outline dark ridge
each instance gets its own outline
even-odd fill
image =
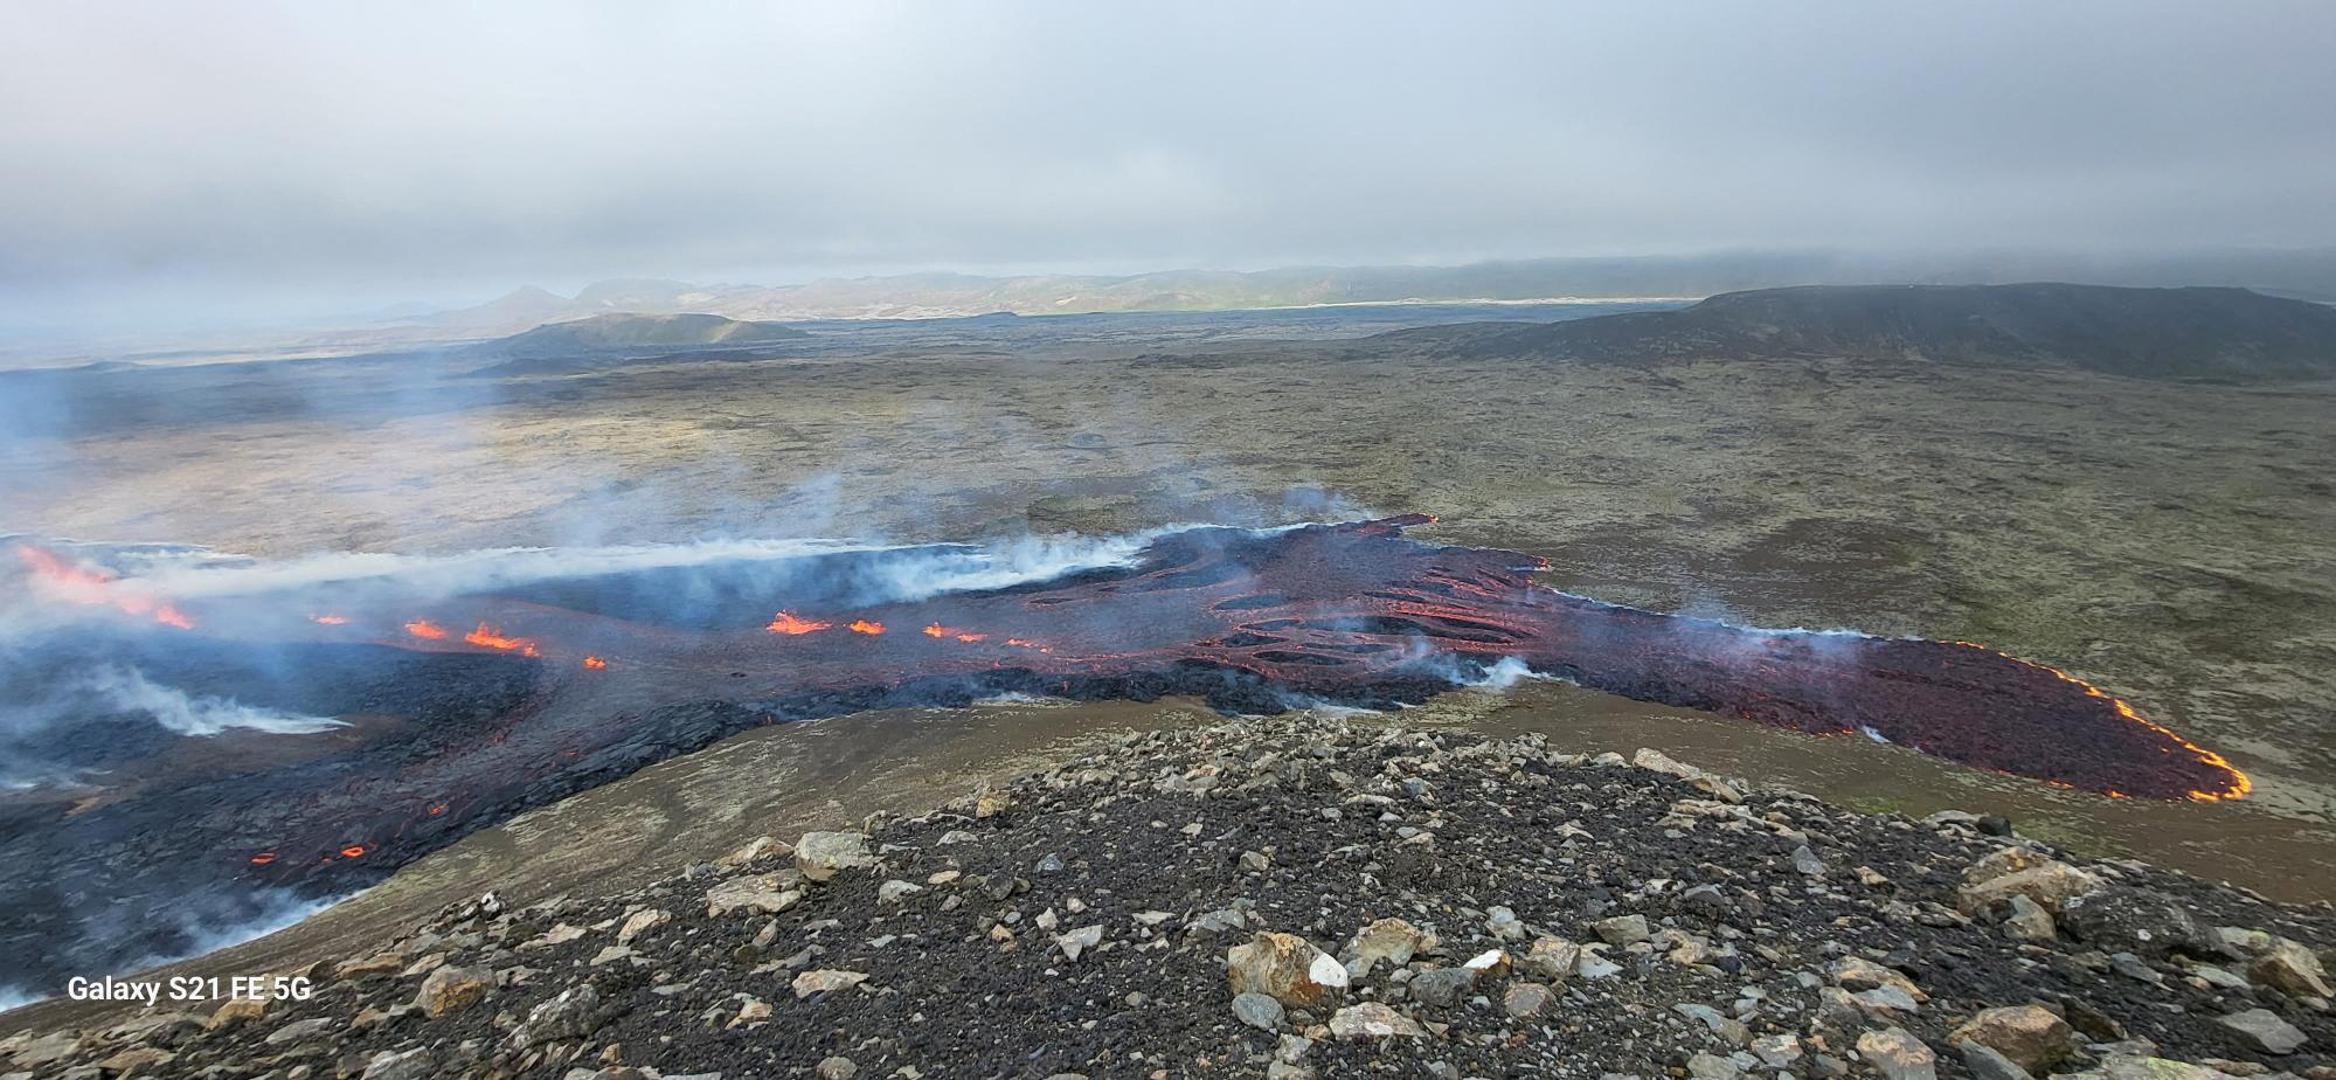
[[[1630,313],[1549,324],[1490,323],[1400,331],[1375,339],[1465,354],[1638,363],[1679,359],[1777,359],[1841,357],[1923,363],[2071,369],[2150,379],[2238,382],[2300,381],[2336,377],[2336,308],[2229,287],[2147,289],[2052,283],[1979,286],[1922,285],[1808,286],[1721,294],[1678,311]]]
[[[504,375],[595,369],[617,359],[633,359],[707,347],[733,348],[794,342],[812,337],[806,332],[780,323],[736,320],[719,315],[695,314],[609,314],[547,324],[476,347],[485,355],[506,359],[480,374]]]

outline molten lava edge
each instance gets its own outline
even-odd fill
[[[1208,527],[1158,537],[1128,568],[1087,571],[1036,584],[841,611],[788,610],[785,597],[741,596],[724,618],[677,626],[634,611],[555,606],[515,595],[469,597],[396,613],[293,611],[271,629],[267,647],[372,670],[370,657],[407,656],[363,692],[370,709],[408,718],[407,726],[329,754],[188,784],[150,784],[46,820],[14,819],[0,836],[0,939],[16,980],[44,983],[103,965],[106,941],[60,949],[56,904],[73,896],[160,909],[189,887],[273,885],[322,896],[363,885],[463,835],[756,725],[905,705],[958,705],[1004,692],[1136,701],[1188,693],[1229,711],[1276,712],[1308,700],[1368,706],[1421,701],[1510,657],[1540,673],[1642,701],[1699,709],[1818,735],[1859,733],[1975,767],[2114,796],[2214,800],[2244,796],[2250,782],[2221,757],[2141,718],[2129,705],[2066,674],[1966,643],[1752,630],[1600,603],[1534,585],[1538,559],[1508,551],[1429,546],[1401,535],[1417,516],[1262,533]],[[211,633],[199,609],[142,633],[203,641]],[[117,940],[111,960],[149,955],[168,942]],[[253,640],[207,639],[221,665]]]

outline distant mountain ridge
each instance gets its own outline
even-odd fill
[[[999,311],[1025,315],[1090,312],[1185,311],[1418,301],[1686,298],[1796,284],[1851,284],[1875,281],[1984,284],[2042,280],[2073,280],[2125,286],[2234,285],[2320,299],[2336,299],[2336,250],[2203,255],[2120,261],[2064,256],[1996,254],[1946,258],[1792,254],[1564,258],[1486,262],[1456,266],[1302,266],[1254,271],[1173,270],[1126,275],[1049,274],[995,277],[945,273],[823,279],[795,285],[703,284],[657,279],[621,279],[590,284],[570,299],[531,286],[477,307],[443,312],[406,324],[456,334],[497,335],[560,319],[614,313],[669,314],[700,311],[745,320],[963,317]]]
[[[1675,311],[1631,313],[1556,323],[1483,323],[1392,332],[1375,341],[1472,355],[1631,362],[1702,358],[1735,359],[1851,357],[1935,363],[2073,368],[2141,378],[2252,382],[2336,378],[2336,308],[2221,286],[2152,289],[2054,283],[1979,286],[1808,286],[1726,293]]]

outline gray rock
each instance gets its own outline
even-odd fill
[[[2005,934],[2014,940],[2033,942],[2051,942],[2057,937],[2057,926],[2050,912],[2024,894],[2013,894],[2009,901],[2009,913],[2003,924]]]
[[[1745,1024],[1709,1006],[1695,1003],[1679,1003],[1672,1006],[1674,1011],[1705,1026],[1709,1031],[1735,1046],[1745,1046],[1750,1040],[1750,1032]]]
[[[601,997],[591,983],[580,983],[533,1007],[524,1022],[511,1033],[510,1041],[515,1048],[524,1049],[557,1041],[584,1038],[596,1031],[606,1018]]]
[[[384,1050],[376,1053],[369,1059],[362,1075],[362,1080],[428,1080],[441,1074],[430,1047],[425,1046],[402,1052]]]
[[[1512,1018],[1524,1020],[1536,1019],[1546,1014],[1555,1001],[1554,991],[1545,984],[1527,981],[1511,982],[1504,992],[1502,1002],[1504,1012]]]
[[[827,882],[844,870],[867,868],[876,865],[877,861],[866,849],[866,836],[857,832],[809,832],[795,843],[794,857],[796,866],[806,879],[815,882]]]
[[[1475,985],[1476,972],[1466,967],[1432,969],[1415,974],[1406,985],[1407,991],[1416,1000],[1436,1008],[1451,1008]]]
[[[2290,1054],[2308,1042],[2306,1034],[2268,1009],[2255,1008],[2221,1017],[2218,1022],[2226,1028],[2235,1032],[2250,1045],[2263,1052],[2274,1055]]]
[[[1245,992],[1235,995],[1232,1005],[1234,1014],[1245,1024],[1269,1032],[1276,1030],[1281,1022],[1285,1013],[1283,1005],[1271,996],[1255,992]]]
[[[2171,897],[2154,891],[2130,886],[2112,886],[2066,900],[2057,924],[2078,939],[2109,953],[2128,952],[2151,959],[2163,959],[2177,952],[2204,958],[2220,954],[2220,941],[2183,906]]]
[[[1742,1075],[1743,1070],[1730,1059],[1699,1051],[1690,1057],[1686,1066],[1689,1077],[1693,1080],[1735,1080]]]
[[[1328,1025],[1332,1036],[1344,1040],[1377,1039],[1392,1037],[1419,1038],[1426,1032],[1415,1022],[1389,1006],[1378,1002],[1365,1002],[1338,1009],[1332,1016]]]
[[[1886,1080],[1936,1080],[1936,1057],[1927,1045],[1906,1031],[1894,1028],[1869,1031],[1860,1036],[1855,1045],[1859,1056],[1879,1071]]]
[[[1965,1065],[1979,1080],[2033,1080],[2032,1074],[1994,1049],[1974,1042],[1964,1042],[1954,1045]]]
[[[269,1034],[264,1041],[271,1046],[295,1045],[320,1036],[333,1027],[334,1021],[328,1018],[312,1018],[287,1023]]]
[[[815,1068],[815,1074],[819,1080],[852,1080],[860,1072],[857,1064],[847,1057],[839,1056],[831,1056],[820,1061]]]
[[[1827,871],[1826,863],[1809,847],[1803,845],[1793,850],[1791,858],[1796,871],[1809,877],[1822,877]]]
[[[1613,945],[1620,946],[1648,940],[1651,934],[1647,920],[1643,915],[1631,914],[1599,920],[1593,924],[1593,929],[1601,939]]]

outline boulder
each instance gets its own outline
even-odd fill
[[[2256,1008],[2227,1015],[2219,1019],[2220,1025],[2234,1032],[2252,1048],[2271,1055],[2286,1055],[2299,1049],[2308,1041],[2306,1034],[2268,1009]]]
[[[1274,932],[1259,932],[1246,944],[1232,948],[1226,955],[1227,980],[1235,994],[1254,992],[1268,995],[1288,1007],[1311,1008],[1332,999],[1349,984],[1347,968],[1297,935]]]
[[[1651,935],[1648,922],[1643,915],[1632,914],[1602,919],[1591,925],[1601,939],[1613,945],[1620,946],[1647,940]]]
[[[1277,1030],[1286,1010],[1279,1001],[1268,995],[1254,992],[1245,992],[1235,996],[1232,1006],[1235,1016],[1245,1024],[1269,1032]]]
[[[1503,995],[1502,1004],[1504,1012],[1512,1018],[1523,1020],[1537,1019],[1546,1014],[1555,1001],[1555,994],[1550,986],[1542,983],[1521,980],[1509,983]]]
[[[1975,914],[2000,903],[2008,904],[2013,896],[2024,896],[2049,912],[2060,912],[2068,900],[2100,889],[2104,883],[2095,875],[2056,860],[2046,860],[2039,864],[1965,884],[1957,893],[1958,907],[1966,914]],[[2024,851],[2016,848],[2005,851]]]
[[[2251,967],[2249,973],[2256,982],[2295,996],[2336,997],[2336,989],[2332,989],[2327,972],[2318,956],[2307,945],[2282,937],[2273,937]]]
[[[1856,1047],[1858,1055],[1888,1080],[1936,1080],[1936,1055],[1921,1040],[1901,1029],[1893,1028],[1867,1031],[1858,1038]]]
[[[813,882],[829,881],[842,871],[874,867],[878,860],[867,851],[865,834],[857,832],[810,832],[803,835],[794,846],[795,865],[805,878]]]
[[[1407,994],[1423,1004],[1437,1008],[1451,1008],[1473,989],[1477,977],[1475,971],[1465,967],[1455,968],[1435,968],[1415,974],[1406,985]]]
[[[2064,904],[2057,925],[2088,945],[2110,953],[2127,952],[2154,959],[2163,959],[2177,952],[2193,956],[2215,956],[2221,951],[2219,940],[2182,905],[2160,892],[2128,886],[2112,886],[2069,898]]]
[[[803,899],[802,890],[783,887],[788,879],[780,874],[742,876],[725,881],[710,889],[706,895],[708,917],[721,917],[732,913],[755,914],[776,914],[789,910]]]
[[[515,1049],[525,1049],[558,1041],[585,1038],[597,1030],[605,1018],[602,999],[597,990],[588,982],[567,989],[532,1008],[524,1022],[513,1031],[510,1040]]]
[[[670,921],[672,917],[670,913],[660,909],[648,908],[636,912],[629,916],[620,927],[617,937],[619,943],[624,944]]]
[[[433,970],[423,981],[413,1003],[427,1016],[436,1019],[466,1009],[483,1000],[494,985],[493,974],[479,969],[446,965]]]
[[[2038,1004],[1983,1009],[1954,1030],[1948,1037],[1949,1046],[1971,1043],[1993,1050],[2031,1074],[2043,1073],[2069,1057],[2078,1047],[2077,1032],[2061,1017]]]

